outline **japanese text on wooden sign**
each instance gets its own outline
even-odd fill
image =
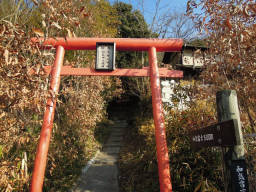
[[[232,186],[234,190],[232,191],[239,192],[249,192],[248,177],[247,178],[246,165],[245,160],[235,160],[231,161],[231,170]]]

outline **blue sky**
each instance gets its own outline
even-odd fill
[[[156,1],[158,0],[108,0],[112,3],[116,1],[123,2],[127,3],[132,4],[134,9],[139,9],[144,16],[148,24],[151,24],[152,19],[155,12],[156,6]],[[187,0],[161,0],[160,3],[159,7],[160,13],[158,14],[164,13],[168,11],[172,11],[181,12],[185,13],[186,9]],[[141,3],[144,2],[144,4]]]

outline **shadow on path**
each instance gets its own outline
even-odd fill
[[[76,185],[72,188],[71,192],[119,192],[118,179],[118,169],[117,160],[118,162],[120,148],[122,147],[123,141],[123,137],[128,126],[128,122],[134,118],[136,111],[136,105],[133,100],[128,102],[113,102],[109,104],[108,111],[109,117],[114,123],[111,128],[111,133],[107,141],[104,145],[102,150],[98,152],[95,156],[82,171],[82,173]]]

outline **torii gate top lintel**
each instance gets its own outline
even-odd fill
[[[181,39],[159,39],[153,38],[149,39],[141,38],[61,38],[57,37],[59,38],[47,38],[49,39],[41,38],[32,38],[31,41],[33,43],[39,43],[41,42],[43,47],[52,46],[56,47],[61,46],[63,46],[65,50],[95,50],[96,48],[96,43],[99,42],[112,42],[116,43],[116,50],[121,51],[148,51],[151,47],[155,47],[157,52],[174,52],[181,51],[183,44],[183,40]]]

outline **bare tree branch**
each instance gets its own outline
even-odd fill
[[[190,18],[185,15],[186,14],[176,12],[172,12],[168,11],[165,15],[164,13],[159,20],[158,24],[154,30],[158,33],[160,37],[165,38],[169,37],[178,38],[183,38],[188,40],[192,38],[195,33],[195,27]]]

